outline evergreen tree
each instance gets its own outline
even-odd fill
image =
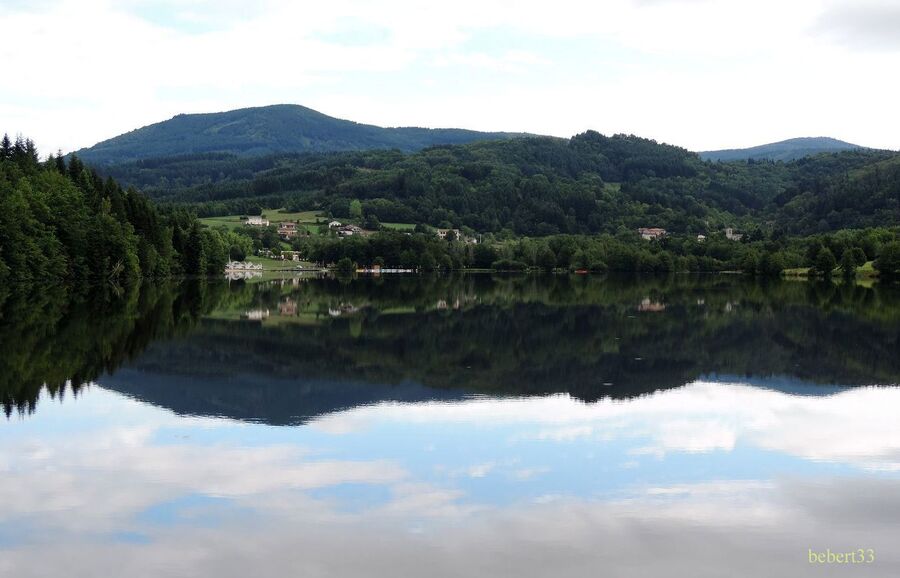
[[[0,279],[22,282],[53,280],[108,280],[123,284],[142,276],[165,276],[185,271],[192,273],[220,273],[227,257],[227,247],[236,243],[249,247],[250,240],[242,236],[236,242],[234,233],[223,234],[201,229],[197,218],[184,211],[161,214],[143,195],[133,190],[125,191],[112,179],[103,180],[93,171],[86,169],[74,154],[67,166],[62,155],[50,155],[45,163],[39,163],[34,142],[20,137],[11,145],[7,136],[0,144],[7,151],[0,159]],[[173,237],[177,231],[178,249],[176,253]]]
[[[9,134],[4,133],[2,140],[0,143],[0,160],[8,160],[12,158],[12,143],[8,135]]]
[[[81,177],[84,167],[80,159],[79,159],[74,152],[70,156],[68,164],[68,175],[73,181],[77,181]]]
[[[187,237],[184,255],[184,270],[186,274],[195,275],[205,274],[207,267],[207,262],[204,250],[202,234],[198,223],[194,223],[191,227]]]
[[[18,161],[25,159],[26,155],[26,144],[24,139],[21,134],[17,136],[13,145],[11,159]]]
[[[60,148],[57,153],[55,160],[55,167],[58,172],[63,175],[67,175],[67,168],[64,156]]]
[[[28,161],[34,164],[37,164],[39,160],[39,155],[36,147],[34,143],[31,139],[25,139],[25,147],[24,154]]]

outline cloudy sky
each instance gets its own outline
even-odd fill
[[[798,136],[832,136],[867,146],[900,149],[900,118],[895,109],[900,86],[900,3],[895,0],[545,0],[424,2],[417,0],[299,2],[283,0],[0,0],[0,130],[32,137],[43,151],[76,149],[180,113],[217,111],[276,103],[300,103],[334,116],[385,126],[463,127],[569,136],[590,128],[606,133],[629,132],[697,150],[747,146]]]

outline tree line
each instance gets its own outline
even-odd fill
[[[825,277],[837,275],[854,277],[857,273],[857,268],[869,262],[886,278],[900,277],[900,243],[897,229],[879,228],[841,231],[806,237],[772,236],[755,231],[740,241],[729,240],[723,234],[714,234],[704,239],[688,236],[671,235],[655,241],[645,241],[634,231],[625,231],[616,235],[560,235],[532,238],[481,236],[480,242],[472,243],[470,237],[440,239],[430,228],[418,226],[414,232],[383,230],[367,236],[357,235],[343,238],[330,234],[297,238],[290,245],[305,259],[325,265],[334,265],[343,262],[346,269],[375,266],[416,269],[425,271],[469,269],[610,272],[715,272],[730,271],[759,276],[780,276],[785,269],[808,269],[807,274]],[[265,236],[254,231],[236,233],[254,236],[258,245]]]

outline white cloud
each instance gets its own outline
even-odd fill
[[[863,0],[851,3],[834,2],[824,11],[818,22],[818,30],[840,42],[852,47],[882,51],[895,52],[900,50],[900,5],[890,0]]]
[[[872,146],[899,148],[900,117],[890,114],[900,81],[891,73],[895,50],[890,3],[858,3],[817,0],[739,2],[723,1],[524,1],[514,6],[495,0],[463,0],[453,3],[343,0],[317,4],[272,0],[261,2],[62,0],[4,11],[0,16],[4,39],[0,52],[4,72],[0,94],[0,129],[33,136],[44,151],[77,148],[183,112],[202,112],[293,101],[345,118],[385,125],[460,126],[488,130],[517,130],[565,136],[593,127],[604,132],[631,132],[697,149],[751,145],[793,136],[826,134]],[[879,52],[857,51],[857,46],[878,43]],[[367,41],[354,42],[354,33]]]

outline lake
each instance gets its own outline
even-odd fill
[[[0,290],[0,394],[7,417],[0,417],[0,576],[244,577],[249,576],[556,576],[888,576],[900,573],[900,311],[899,288],[782,281],[762,283],[731,276],[664,277],[518,276],[475,274],[344,279],[305,277],[247,282],[195,281],[127,288]]]

